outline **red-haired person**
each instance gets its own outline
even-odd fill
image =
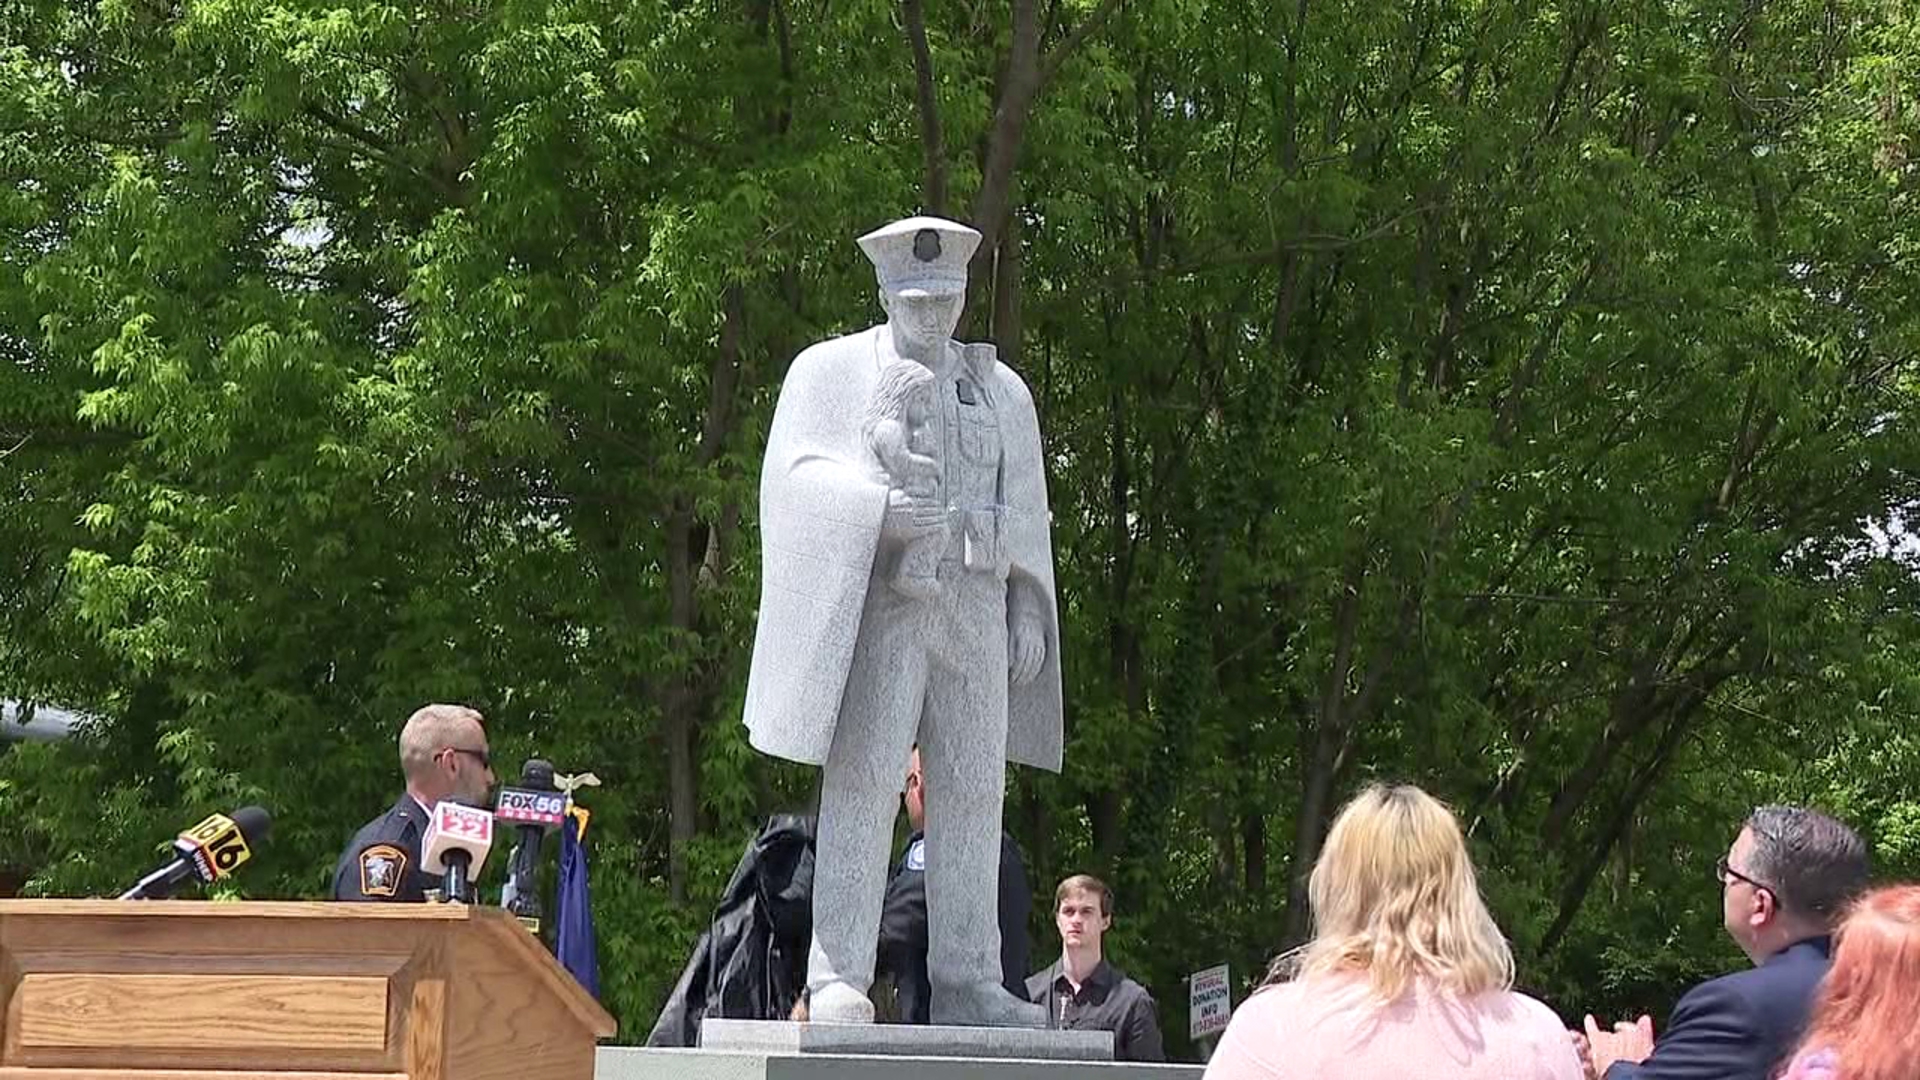
[[[1786,1080],[1910,1080],[1920,1073],[1920,1025],[1915,1022],[1915,1001],[1920,998],[1920,885],[1902,885],[1875,890],[1856,903],[1839,929],[1832,966],[1820,989],[1809,1027],[1786,1073]]]

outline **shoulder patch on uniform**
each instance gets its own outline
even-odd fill
[[[400,848],[389,844],[376,844],[365,849],[359,857],[361,892],[364,896],[396,897],[407,865],[408,857]]]
[[[925,851],[924,840],[917,840],[908,849],[905,862],[908,871],[925,871]]]

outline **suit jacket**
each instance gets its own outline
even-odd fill
[[[1820,937],[1795,943],[1757,967],[1705,982],[1682,996],[1648,1060],[1638,1064],[1619,1062],[1608,1069],[1604,1080],[1767,1080],[1793,1047],[1807,1023],[1818,985],[1830,966],[1830,938]]]
[[[884,325],[812,346],[795,358],[782,385],[763,460],[760,493],[763,574],[760,607],[743,714],[752,745],[765,754],[821,766],[831,746],[878,547],[889,490],[870,476],[859,424],[878,377]],[[1063,729],[1057,605],[1042,453],[1035,405],[1025,385],[1011,369],[996,361],[988,383],[1002,442],[1003,542],[1011,562],[1008,581],[1043,618],[1046,654],[1040,674],[1025,686],[1009,686],[1007,760],[1056,772],[1061,768]],[[949,341],[950,361],[958,371],[964,363],[960,347]]]

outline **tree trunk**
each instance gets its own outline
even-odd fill
[[[669,824],[669,896],[674,903],[684,903],[687,898],[687,850],[698,829],[698,783],[696,742],[700,701],[693,674],[688,669],[673,673],[665,682],[662,693],[662,732],[667,748]],[[669,584],[670,626],[691,633],[697,615],[694,599],[694,583],[700,560],[693,554],[694,521],[689,501],[682,497],[668,523],[666,541]]]
[[[1316,725],[1313,743],[1302,780],[1302,795],[1296,819],[1293,849],[1289,866],[1289,885],[1282,948],[1290,948],[1307,939],[1310,928],[1311,914],[1307,886],[1333,811],[1332,801],[1342,749],[1343,735],[1324,724]]]
[[[1266,894],[1268,873],[1267,858],[1266,820],[1264,812],[1256,809],[1242,812],[1240,822],[1241,842],[1243,851],[1244,891],[1257,905]]]
[[[926,31],[924,0],[901,0],[903,24],[913,62],[923,157],[923,209],[926,214],[945,217],[947,211],[947,176],[944,141],[938,110],[935,79]]]
[[[695,652],[665,678],[661,693],[662,727],[668,765],[669,849],[669,895],[676,904],[687,900],[687,849],[699,829],[698,736],[703,717],[711,711],[713,690],[711,674]],[[675,634],[675,648],[696,649],[703,623],[698,595],[710,548],[727,543],[709,525],[698,518],[691,495],[676,495],[666,524],[665,539],[669,602],[668,623]],[[723,320],[709,375],[707,403],[692,463],[696,472],[714,468],[734,425],[736,395],[742,372],[746,316],[743,290],[737,285],[729,288],[723,300]]]
[[[1018,219],[1009,219],[1001,237],[999,254],[994,268],[991,337],[997,343],[1000,361],[1018,370],[1022,349],[1021,292],[1021,245]]]

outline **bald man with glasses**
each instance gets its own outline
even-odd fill
[[[1817,986],[1830,966],[1830,936],[1835,922],[1869,878],[1866,846],[1847,826],[1819,812],[1788,806],[1766,806],[1755,810],[1714,870],[1722,892],[1724,928],[1756,966],[1700,984],[1681,998],[1664,1032],[1656,1039],[1648,1016],[1604,1031],[1591,1015],[1585,1018],[1586,1033],[1574,1035],[1591,1076],[1604,1080],[1769,1080],[1806,1025]]]
[[[343,852],[335,869],[332,898],[341,901],[423,903],[437,882],[421,870],[421,843],[434,803],[449,800],[484,807],[495,780],[482,715],[473,709],[458,705],[430,704],[416,711],[406,722],[399,737],[399,753],[407,790],[389,811],[360,828]]]

